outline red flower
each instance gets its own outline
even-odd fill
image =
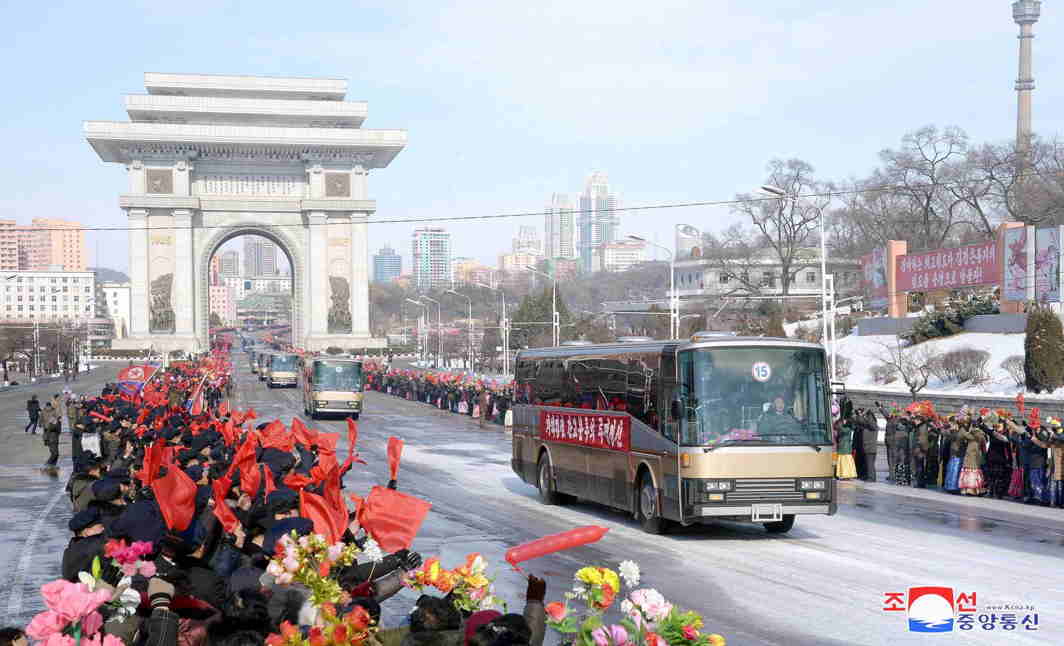
[[[334,625],[332,637],[334,643],[341,644],[345,643],[348,639],[348,631],[346,625],[341,623]]]
[[[686,625],[682,627],[682,631],[684,638],[692,641],[698,638],[699,634],[695,627],[691,625]]]
[[[320,564],[318,569],[319,573],[322,577],[328,577],[331,567],[329,562],[325,561]]]
[[[283,639],[280,634],[273,633],[268,636],[265,641],[266,646],[281,646],[283,643]]]
[[[595,605],[601,609],[605,609],[610,607],[615,599],[616,593],[608,583],[602,583],[602,600]]]
[[[299,634],[298,629],[294,625],[287,621],[284,621],[280,627],[282,636],[286,639],[290,638]]]
[[[359,632],[363,631],[371,625],[372,619],[368,612],[361,606],[355,606],[354,609],[345,616],[344,620],[354,631]]]
[[[310,646],[325,646],[326,642],[325,638],[320,627],[312,627],[308,634]]]

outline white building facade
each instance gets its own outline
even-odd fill
[[[131,316],[130,292],[131,286],[129,282],[123,283],[106,282],[100,283],[97,291],[100,302],[95,310],[101,315],[111,319],[114,326],[114,338],[123,338],[128,335]]]
[[[440,227],[423,227],[415,230],[412,237],[413,278],[416,289],[420,291],[441,287],[450,288],[453,282],[451,255],[451,233]]]
[[[9,321],[79,321],[95,318],[95,274],[90,272],[36,271],[21,271],[9,274],[3,282],[2,319]]]

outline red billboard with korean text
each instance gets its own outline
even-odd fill
[[[942,289],[950,289],[982,285],[995,284],[999,281],[999,269],[996,242],[988,242],[955,248],[941,249],[924,253],[903,255],[897,259],[896,288],[899,292],[918,292]]]
[[[599,412],[553,411],[540,411],[539,431],[541,440],[559,442],[590,447],[623,451],[627,451],[630,446],[631,419],[626,415],[610,415]]]

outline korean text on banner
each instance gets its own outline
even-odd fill
[[[998,279],[998,261],[995,241],[955,248],[941,249],[925,253],[904,255],[897,259],[897,288],[898,292],[924,291],[990,284],[996,283]]]
[[[561,411],[541,411],[539,427],[540,438],[545,441],[552,441],[598,448],[628,451],[630,444],[631,418],[625,415],[611,415],[600,413],[589,413]]]

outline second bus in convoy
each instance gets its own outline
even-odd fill
[[[315,419],[321,414],[341,414],[357,419],[362,411],[363,397],[363,377],[362,362],[355,358],[323,356],[308,356],[303,359],[302,368],[302,386],[304,413]]]
[[[268,388],[283,386],[289,386],[296,387],[299,373],[299,354],[278,352],[269,355],[265,381]]]
[[[524,481],[538,486],[543,503],[554,504],[577,497],[631,512],[648,532],[659,533],[670,523],[687,525],[721,519],[761,522],[772,534],[789,531],[798,515],[836,513],[829,391],[823,346],[785,339],[736,337],[702,332],[689,341],[646,341],[522,350],[516,360],[512,468]]]

